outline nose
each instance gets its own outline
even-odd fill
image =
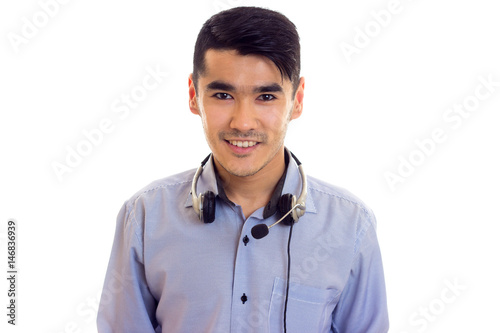
[[[241,100],[236,102],[234,108],[231,119],[230,123],[230,127],[239,131],[244,132],[256,129],[258,121],[256,117],[257,115],[254,105],[250,101],[246,100]]]

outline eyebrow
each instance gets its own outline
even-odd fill
[[[283,93],[283,89],[282,86],[276,83],[273,83],[273,84],[261,86],[254,88],[254,93],[277,92],[282,93]]]
[[[216,81],[218,80],[210,82],[205,89],[206,91],[217,90],[221,90],[225,91],[232,92],[236,91],[236,87],[234,85],[221,81]],[[276,83],[272,83],[267,85],[257,86],[253,89],[253,93],[257,93],[276,92],[282,93],[284,92],[282,86]]]
[[[207,85],[205,89],[206,91],[215,90],[222,90],[232,92],[233,92],[237,89],[232,85],[221,81],[212,81]]]

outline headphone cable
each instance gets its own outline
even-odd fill
[[[293,222],[290,226],[290,230],[289,235],[287,249],[287,255],[288,259],[287,264],[287,272],[286,287],[286,291],[284,309],[283,319],[284,333],[288,332],[287,331],[286,322],[287,307],[289,290],[290,272],[291,261],[290,248],[292,233],[294,223]]]

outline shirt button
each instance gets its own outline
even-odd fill
[[[248,298],[245,294],[244,292],[242,296],[241,295],[241,300],[244,305],[245,303],[248,299]]]
[[[249,238],[246,234],[243,239],[243,242],[246,247],[249,241]]]

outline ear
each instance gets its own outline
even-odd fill
[[[194,76],[190,73],[188,81],[189,87],[189,107],[192,113],[198,115],[200,115],[197,98],[195,86],[192,77]]]
[[[299,117],[302,114],[303,106],[304,95],[305,81],[304,77],[300,77],[299,85],[295,94],[293,109],[292,115],[291,119],[295,119]]]

